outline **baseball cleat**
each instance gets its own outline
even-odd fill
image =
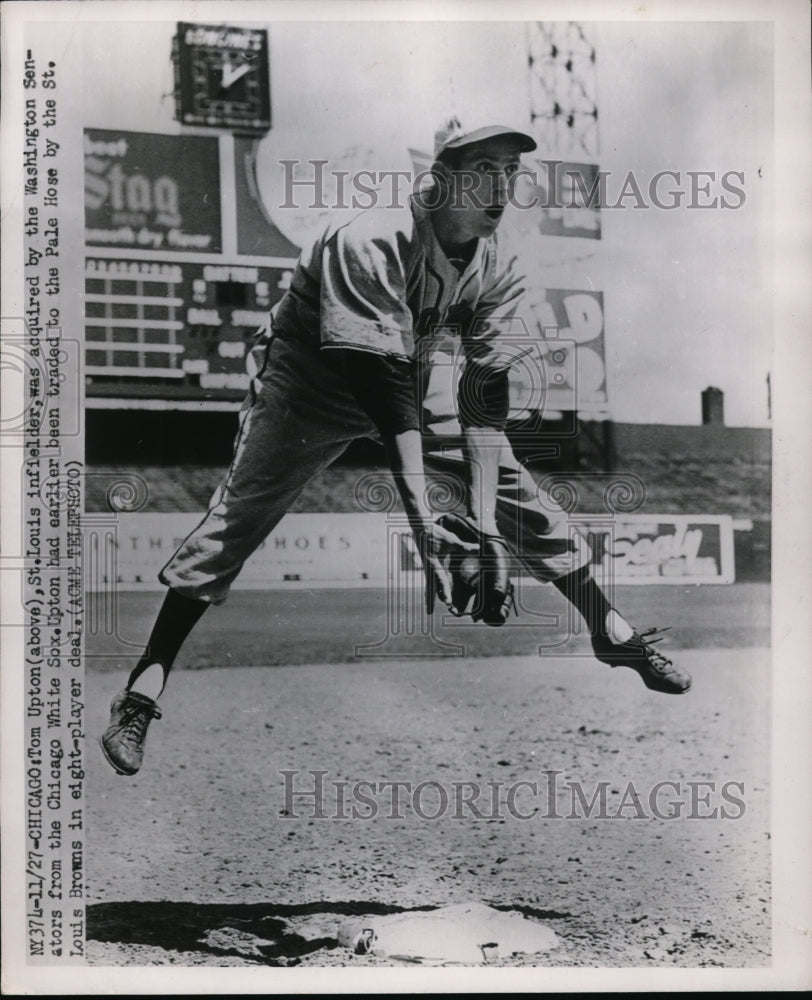
[[[593,636],[592,643],[595,655],[598,660],[613,667],[624,666],[636,670],[648,688],[662,693],[677,694],[685,693],[691,688],[692,678],[688,673],[678,667],[654,646],[663,639],[658,633],[668,630],[652,628],[642,633],[634,631],[629,639],[623,642],[613,642],[608,636],[602,635]]]
[[[149,725],[153,718],[157,719],[161,718],[161,713],[156,702],[148,696],[125,689],[115,696],[111,704],[110,724],[99,741],[105,757],[118,774],[133,775],[139,770],[143,762],[145,740]]]

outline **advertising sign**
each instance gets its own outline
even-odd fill
[[[706,583],[725,584],[734,582],[734,548],[732,520],[729,516],[653,515],[630,515],[602,523],[584,523],[578,527],[589,539],[593,554],[593,562],[600,577],[621,584],[645,584],[660,583],[691,584]]]
[[[513,410],[578,411],[603,412],[607,405],[604,329],[604,299],[601,291],[548,288],[532,304],[532,312],[541,333],[541,356],[529,367],[515,366],[511,371],[511,405]],[[542,380],[541,393],[535,391],[531,383],[539,378],[539,372]]]
[[[84,135],[85,169],[85,241],[88,246],[129,248],[163,253],[219,253],[222,249],[220,201],[220,179],[218,139],[198,136],[180,136],[93,129],[86,129]]]
[[[348,513],[330,514],[300,513],[287,515],[246,564],[234,585],[236,589],[265,589],[300,585],[334,587],[384,587],[394,568],[397,573],[413,572],[420,567],[406,524],[383,513]],[[660,584],[730,583],[734,581],[732,518],[727,516],[626,515],[601,521],[573,516],[572,529],[585,534],[591,545],[596,576],[616,584]],[[158,589],[157,573],[201,518],[199,514],[111,514],[109,528],[103,516],[93,515],[100,527],[98,538],[88,537],[90,546],[108,545],[109,553],[94,552],[86,565],[104,568],[122,588]],[[103,590],[112,581],[102,577],[86,579],[87,590]],[[398,531],[400,556],[393,564],[391,533]]]
[[[538,179],[537,190],[541,214],[539,227],[542,234],[547,235],[601,239],[600,194],[600,175],[598,165],[593,163],[579,163],[550,160],[535,162]]]

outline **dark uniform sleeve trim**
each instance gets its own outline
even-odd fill
[[[411,362],[401,358],[385,356],[362,349],[332,347],[329,352],[331,359],[339,364],[359,404],[382,434],[389,437],[411,430],[419,430],[420,425],[418,415],[415,383]]]

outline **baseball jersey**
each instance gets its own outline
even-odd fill
[[[429,214],[415,198],[408,206],[397,208],[376,207],[361,213],[348,222],[334,223],[301,255],[288,290],[274,310],[274,332],[285,338],[304,338],[324,348],[348,347],[413,361],[426,357],[444,340],[457,337],[467,359],[493,369],[504,369],[528,351],[529,330],[516,313],[525,285],[514,259],[503,254],[495,236],[480,239],[468,265],[460,272],[446,256],[435,237]]]

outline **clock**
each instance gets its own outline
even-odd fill
[[[268,41],[265,29],[179,22],[173,46],[175,81],[176,118],[183,124],[224,128],[256,133],[269,131],[271,123]]]

